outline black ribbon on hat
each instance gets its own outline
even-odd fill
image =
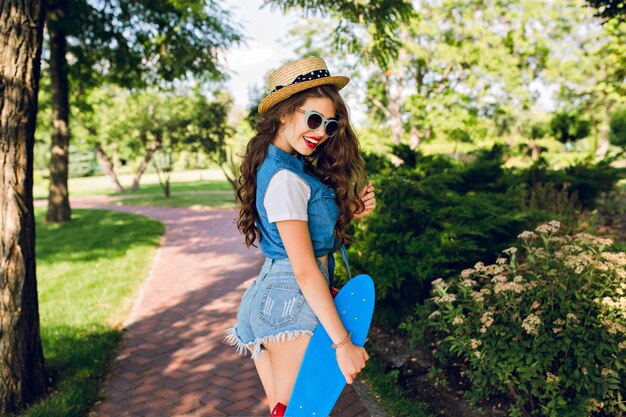
[[[317,70],[309,72],[305,74],[299,75],[291,84],[285,85],[279,85],[274,88],[270,93],[270,94],[290,85],[292,85],[303,82],[317,79],[322,78],[330,77],[330,71],[322,69],[321,70]]]

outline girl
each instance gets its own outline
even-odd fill
[[[242,165],[237,196],[241,206],[238,227],[245,236],[247,246],[253,245],[257,239],[266,259],[259,276],[243,294],[235,327],[229,330],[227,339],[241,351],[250,350],[274,416],[283,415],[311,335],[320,321],[333,341],[339,369],[350,384],[365,365],[368,355],[364,348],[353,344],[339,317],[329,290],[333,283],[334,271],[334,251],[340,247],[345,258],[346,227],[352,219],[365,216],[375,208],[374,190],[370,182],[359,193],[357,186],[365,182],[364,163],[359,151],[358,141],[350,125],[347,106],[337,91],[350,82],[347,77],[330,75],[325,62],[320,58],[306,58],[287,64],[270,74],[268,81],[270,92],[260,103],[258,109],[261,118],[256,127],[257,133],[248,144]]]

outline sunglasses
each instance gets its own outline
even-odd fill
[[[332,119],[328,119],[318,112],[314,111],[305,111],[301,109],[295,109],[305,115],[305,121],[308,128],[312,130],[317,130],[323,123],[324,125],[325,132],[328,137],[334,136],[337,132],[339,128],[338,120]]]

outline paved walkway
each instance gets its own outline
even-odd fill
[[[269,412],[261,384],[249,356],[244,359],[223,342],[225,330],[234,324],[237,306],[244,289],[255,276],[262,262],[262,255],[257,249],[247,250],[235,224],[236,211],[219,209],[197,210],[173,208],[116,206],[107,203],[106,199],[93,198],[72,201],[73,208],[102,208],[141,214],[157,219],[166,225],[166,231],[149,276],[143,286],[130,316],[125,324],[127,332],[106,385],[106,399],[94,407],[91,417],[141,417],[268,416]],[[368,412],[361,398],[351,386],[347,386],[332,413],[336,417],[364,417],[377,414]]]

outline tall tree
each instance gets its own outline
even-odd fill
[[[94,105],[94,116],[89,122],[89,141],[96,144],[101,158],[109,161],[113,159],[107,156],[114,151],[120,151],[135,158],[140,155],[141,161],[135,173],[132,189],[138,189],[141,178],[150,163],[163,172],[164,193],[168,196],[169,188],[167,179],[171,166],[178,154],[184,151],[196,154],[200,153],[221,165],[226,159],[226,140],[232,130],[227,122],[232,100],[229,95],[220,91],[203,91],[197,86],[193,88],[184,88],[167,90],[159,89],[138,89],[131,92],[117,88],[108,87],[95,90],[93,95],[98,97],[104,102]],[[115,172],[111,162],[105,162],[103,168],[111,179],[116,182]]]
[[[384,68],[372,60],[359,57],[357,65],[350,71],[368,94],[363,100],[370,110],[370,120],[386,126],[392,143],[400,143],[408,139],[412,147],[418,147],[424,140],[438,136],[457,142],[470,141],[484,136],[488,130],[496,131],[495,116],[513,118],[523,109],[529,107],[535,99],[531,86],[546,65],[547,50],[545,44],[549,36],[560,36],[566,29],[567,20],[558,16],[564,0],[558,0],[549,4],[528,0],[509,2],[477,0],[425,0],[415,4],[415,10],[409,19],[397,25],[393,33],[399,45],[396,57]],[[360,37],[364,51],[376,48],[375,39],[371,37]],[[333,36],[316,35],[312,43],[307,40],[307,44],[318,45]],[[339,51],[343,61],[354,61],[353,57],[345,57],[345,51]],[[335,26],[332,22],[320,30]]]
[[[19,410],[45,392],[46,381],[42,348],[40,339],[35,262],[35,232],[32,190],[33,182],[33,151],[37,109],[38,88],[45,2],[34,0],[4,0],[0,6],[0,117],[0,212],[0,416]]]
[[[603,159],[609,150],[610,114],[621,105],[626,104],[626,41],[626,21],[612,18],[601,25],[596,19],[592,19],[591,11],[581,8],[575,16],[571,16],[571,24],[579,29],[573,30],[568,37],[562,40],[555,62],[547,76],[552,82],[560,87],[555,100],[560,112],[583,111],[598,131],[590,136],[595,139],[593,150],[597,159]],[[559,53],[567,49],[567,54]]]
[[[380,67],[385,68],[397,57],[402,43],[395,34],[403,24],[415,15],[411,0],[265,0],[265,4],[280,8],[285,11],[298,8],[302,10],[305,16],[324,15],[333,19],[333,27],[330,35],[336,47],[350,53],[361,55],[363,59],[376,62]],[[366,45],[363,40],[367,41]]]
[[[230,15],[214,0],[159,0],[147,2],[129,2],[121,0],[94,3],[88,0],[51,0],[48,22],[50,45],[50,66],[53,89],[57,86],[62,90],[53,99],[53,128],[59,127],[59,132],[53,145],[51,160],[51,181],[47,220],[55,222],[69,221],[71,216],[69,208],[67,184],[69,137],[69,111],[65,111],[70,83],[73,90],[82,90],[103,81],[113,82],[128,87],[138,87],[156,83],[169,82],[190,77],[215,80],[224,77],[216,59],[220,51],[238,41],[240,37],[236,27],[230,22]],[[72,64],[68,62],[67,56],[72,56]]]
[[[47,22],[50,49],[49,58],[49,65],[51,81],[52,99],[52,118],[51,141],[50,175],[48,205],[46,222],[64,222],[70,220],[71,214],[69,201],[68,182],[69,140],[70,136],[69,125],[69,95],[68,72],[66,55],[67,49],[66,16],[67,4],[66,0],[51,0],[48,5]]]

